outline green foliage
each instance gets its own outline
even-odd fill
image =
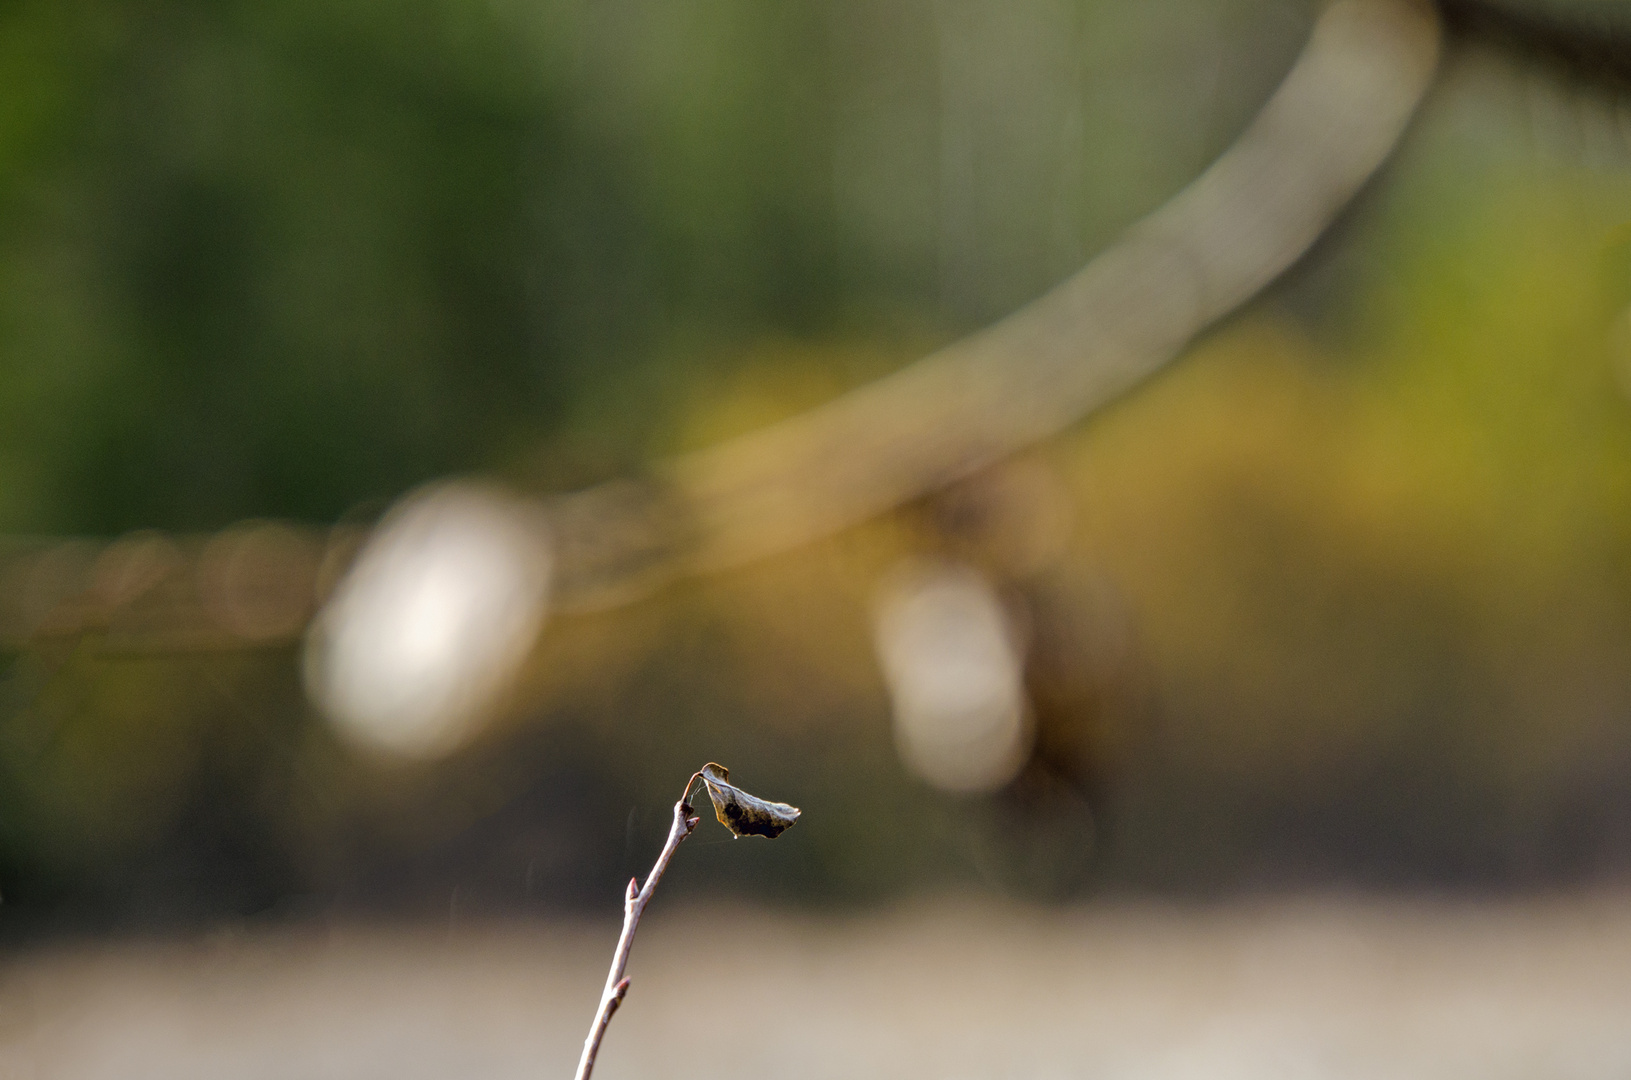
[[[548,461],[541,472],[559,481],[641,458],[680,386],[767,330],[807,337],[904,309],[933,323],[949,298],[954,322],[987,317],[1026,298],[1198,168],[1254,106],[1301,29],[1269,0],[1212,4],[1029,6],[986,26],[937,25],[937,10],[909,1],[837,8],[752,2],[476,3],[465,0],[84,3],[13,0],[0,13],[0,530],[110,533],[136,527],[213,528],[250,515],[328,520],[438,474],[480,467],[528,467],[541,440],[570,427],[557,459],[595,443],[583,469]],[[1197,57],[1211,67],[1208,85],[1169,77]],[[948,242],[936,206],[965,221]],[[1047,119],[1010,132],[1005,115]],[[1025,54],[1046,46],[1043,69]]]
[[[330,521],[449,471],[486,468],[559,487],[783,416],[910,357],[899,342],[943,341],[1034,296],[1195,175],[1238,131],[1300,45],[1313,5],[1285,0],[957,4],[738,0],[257,0],[0,0],[0,533],[210,529],[253,515]],[[1623,117],[1610,100],[1459,50],[1404,154],[1290,282],[1195,349],[1171,374],[1048,451],[1080,498],[1074,566],[1126,593],[1160,716],[1116,743],[1114,829],[1072,817],[1068,844],[1101,843],[1109,875],[1204,882],[1311,850],[1446,870],[1567,860],[1569,815],[1612,811],[1631,747],[1619,721],[1631,696],[1631,199]],[[0,724],[0,886],[12,897],[130,899],[134,885],[242,911],[312,893],[447,900],[441,882],[477,878],[525,899],[599,899],[662,809],[638,804],[681,761],[715,751],[829,808],[746,867],[728,845],[694,850],[695,881],[750,882],[802,896],[870,897],[952,872],[972,813],[914,788],[897,767],[866,634],[867,590],[907,529],[899,524],[565,628],[545,641],[537,713],[434,772],[374,770],[344,756],[301,702],[289,656],[108,656],[90,638],[7,659]],[[1535,4],[1611,15],[1625,5]],[[1014,809],[987,847],[1024,828]]]

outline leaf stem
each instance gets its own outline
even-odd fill
[[[623,925],[601,999],[578,1065],[575,1080],[589,1080],[605,1030],[628,990],[630,983],[625,974],[634,936],[641,916],[669,862],[680,843],[693,831],[699,821],[688,801],[691,788],[702,773],[692,775],[681,798],[674,806],[674,818],[667,840],[643,886],[636,889],[636,880],[631,878],[625,894]]]

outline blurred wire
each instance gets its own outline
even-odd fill
[[[1204,174],[1066,282],[996,325],[803,415],[704,451],[656,465],[647,475],[536,503],[468,485],[417,496],[370,537],[308,644],[308,686],[326,710],[357,731],[412,730],[403,746],[438,747],[501,694],[548,608],[576,612],[622,603],[674,575],[722,569],[826,536],[975,472],[1072,424],[1150,376],[1207,326],[1243,304],[1301,256],[1390,154],[1432,79],[1440,44],[1435,9],[1409,0],[1338,0],[1322,15],[1303,54],[1252,125]],[[228,648],[294,642],[355,552],[360,534],[259,523],[210,538],[128,537],[103,547],[81,541],[20,542],[0,562],[0,640],[15,649],[48,635],[100,634],[103,647],[148,650]],[[437,651],[414,626],[458,608],[453,624],[486,647]],[[476,538],[459,550],[506,551],[515,557],[481,559],[480,587],[451,569],[473,563],[424,539]],[[473,513],[495,528],[459,525]],[[380,690],[408,672],[421,678]]]
[[[0,555],[0,647],[15,650],[49,639],[96,634],[101,651],[151,653],[227,650],[290,644],[303,633],[320,599],[346,565],[362,536],[355,528],[316,530],[279,522],[246,522],[210,536],[171,536],[141,531],[102,545],[88,540],[13,539]]]

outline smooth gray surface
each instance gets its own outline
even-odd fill
[[[1110,905],[1063,913],[957,901],[846,919],[654,905],[633,954],[631,993],[608,1033],[596,1080],[642,1077],[954,1078],[1391,1078],[1624,1078],[1631,1063],[1631,905],[1624,896],[1597,896],[1532,903],[1477,904],[1325,899],[1243,903],[1204,910]],[[536,1078],[570,1076],[617,930],[609,923],[289,930],[192,942],[50,949],[10,959],[0,971],[0,1078],[11,1080]]]

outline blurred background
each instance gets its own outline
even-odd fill
[[[541,958],[583,955],[584,981],[561,992],[570,1043],[589,1016],[612,928],[573,920],[614,914],[624,880],[650,866],[686,774],[720,760],[749,791],[803,807],[800,824],[776,843],[726,843],[710,822],[681,850],[652,917],[794,920],[794,971],[843,962],[818,936],[854,919],[910,958],[921,904],[947,925],[1119,938],[1225,940],[1243,914],[1196,929],[1172,912],[1336,896],[1507,905],[1572,925],[1578,909],[1533,897],[1610,896],[1631,877],[1631,97],[1631,3],[1525,0],[1449,5],[1441,71],[1399,150],[1305,258],[1144,386],[1056,438],[823,541],[596,607],[518,618],[520,672],[432,752],[400,753],[355,738],[316,698],[306,630],[381,517],[423,483],[464,475],[536,498],[620,479],[820,404],[996,320],[1062,280],[1193,179],[1237,137],[1292,65],[1322,6],[1309,0],[832,0],[222,0],[3,0],[0,24],[0,932],[15,987],[100,984],[90,945],[331,926],[450,926],[497,917]],[[413,935],[365,939],[363,967],[419,957]],[[104,1075],[19,1054],[0,1076]],[[1361,937],[1417,956],[1374,911]],[[1441,913],[1409,931],[1440,945],[1460,922]],[[1599,898],[1592,909],[1625,948],[1631,922]],[[38,1040],[38,1017],[0,1025],[0,1039]],[[374,1075],[334,1061],[299,1075]]]

